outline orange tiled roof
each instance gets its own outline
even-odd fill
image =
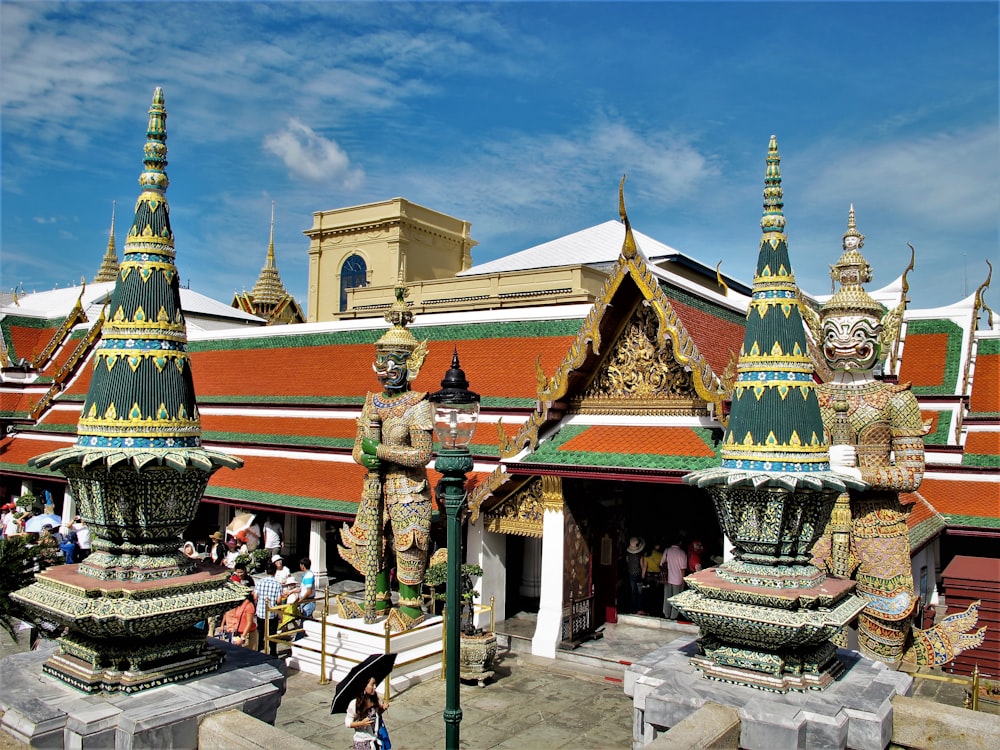
[[[708,364],[717,375],[721,376],[729,363],[731,354],[738,354],[744,338],[745,326],[713,315],[704,310],[693,307],[679,300],[671,298],[671,304]]]
[[[8,327],[10,339],[10,347],[9,354],[14,361],[24,358],[30,362],[33,358],[42,352],[49,341],[59,327],[50,327],[40,328],[13,324]]]
[[[947,353],[948,335],[943,333],[911,335],[906,337],[904,355],[899,375],[900,382],[911,382],[913,386],[940,386],[944,384],[944,367]]]
[[[938,512],[948,516],[978,517],[985,519],[1000,520],[1000,483],[984,481],[966,480],[945,480],[927,476],[920,485],[919,492]]]
[[[965,454],[989,455],[993,456],[1000,455],[1000,432],[982,431],[974,431],[968,433],[965,448]]]
[[[1000,413],[1000,354],[981,354],[977,356],[970,402],[970,411],[976,413]]]
[[[566,451],[654,453],[706,457],[713,457],[717,454],[689,427],[645,427],[598,425],[593,426],[562,444],[559,450]]]

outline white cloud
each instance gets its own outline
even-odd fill
[[[352,169],[347,155],[334,140],[325,138],[297,119],[292,117],[287,123],[284,129],[266,136],[264,140],[264,147],[283,161],[293,175],[312,182],[336,182],[348,189],[355,188],[363,182],[364,172],[360,169]]]
[[[997,207],[1000,203],[1000,136],[994,123],[976,128],[964,128],[908,138],[898,137],[886,142],[864,147],[848,144],[825,144],[807,154],[808,165],[804,173],[811,175],[802,185],[804,205],[826,205],[833,201],[841,208],[836,215],[846,215],[846,206],[851,202],[871,213],[889,213],[909,224],[923,225],[935,222],[952,231],[987,230],[997,228]]]

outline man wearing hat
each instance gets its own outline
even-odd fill
[[[642,610],[642,586],[647,569],[646,559],[641,554],[645,546],[644,538],[632,536],[626,551],[626,565],[630,583],[632,605],[631,612],[639,614],[645,614]]]
[[[211,544],[209,553],[209,557],[212,563],[219,565],[223,564],[227,552],[227,548],[223,541],[223,536],[221,532],[217,531],[208,536]]]

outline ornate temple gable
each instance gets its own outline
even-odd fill
[[[540,476],[521,483],[516,490],[511,492],[494,504],[483,513],[486,530],[496,533],[542,538],[545,510],[560,510],[563,504],[562,482],[560,477],[548,476]]]
[[[666,413],[671,414],[704,414],[706,409],[694,386],[692,373],[674,358],[672,340],[667,340],[665,346],[657,347],[658,320],[652,305],[645,301],[638,304],[606,357],[583,392],[569,398],[570,412],[589,413],[632,414]]]
[[[510,458],[526,446],[537,447],[541,432],[574,410],[615,410],[619,413],[634,413],[659,408],[671,413],[722,414],[723,389],[721,381],[704,359],[636,245],[624,206],[623,194],[620,188],[620,212],[626,228],[622,251],[591,310],[555,373],[549,378],[537,367],[538,407],[514,439],[502,446],[501,457]],[[618,356],[633,360],[647,355],[650,362],[656,361],[664,378],[671,371],[668,383],[648,389],[648,385],[624,387],[617,394],[608,375]],[[679,386],[677,367],[688,371],[687,382]],[[638,330],[629,327],[634,314],[639,316]]]

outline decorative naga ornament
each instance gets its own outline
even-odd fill
[[[908,384],[891,384],[874,379],[874,371],[897,328],[905,302],[889,312],[866,292],[862,285],[872,280],[872,269],[860,252],[865,238],[857,229],[854,209],[851,205],[840,258],[830,271],[838,288],[817,315],[808,319],[831,379],[817,387],[820,410],[831,445],[830,453],[833,470],[851,474],[865,483],[865,488],[840,495],[831,524],[814,549],[814,562],[838,576],[856,578],[857,592],[866,603],[858,622],[858,644],[861,652],[896,669],[903,661],[920,665],[940,665],[982,642],[985,628],[974,634],[963,634],[977,623],[978,602],[929,630],[912,629],[912,619],[919,600],[914,594],[907,518],[912,507],[901,502],[899,493],[917,491],[924,473],[923,425],[918,403]]]
[[[62,472],[79,503],[79,513],[93,532],[92,553],[83,564],[52,567],[38,575],[36,583],[11,595],[41,617],[67,627],[56,654],[45,663],[43,670],[86,692],[133,692],[217,669],[223,657],[194,626],[197,622],[222,613],[244,599],[237,585],[227,583],[227,570],[188,559],[179,550],[182,534],[193,519],[209,478],[219,467],[240,468],[242,459],[202,448],[200,420],[193,385],[167,200],[166,113],[162,89],[156,88],[150,109],[141,189],[100,341],[95,352],[93,373],[77,431],[77,445],[31,458],[29,464]]]
[[[410,384],[417,376],[427,354],[427,342],[419,342],[406,327],[414,317],[405,298],[407,291],[400,277],[395,290],[395,300],[385,317],[392,327],[376,342],[373,369],[383,389],[381,393],[368,392],[358,423],[353,459],[368,470],[354,525],[341,528],[340,555],[365,577],[365,598],[363,610],[344,596],[338,599],[338,612],[345,617],[364,617],[366,624],[374,623],[380,616],[388,614],[392,631],[406,630],[422,620],[421,590],[429,546],[432,505],[426,467],[433,454],[434,410],[425,392],[410,391]],[[390,526],[399,588],[399,609],[391,609],[388,568],[385,551]]]
[[[850,487],[864,487],[861,481],[831,471],[821,416],[785,235],[780,168],[776,137],[771,136],[767,159],[761,239],[744,341],[739,355],[730,416],[721,451],[722,466],[689,474],[684,481],[707,489],[713,500],[722,528],[734,547],[734,560],[686,577],[690,588],[669,600],[700,628],[699,651],[691,663],[708,677],[776,692],[826,688],[843,669],[830,639],[863,608],[864,602],[852,595],[853,581],[832,579],[810,562],[811,549],[827,525],[836,497]]]

